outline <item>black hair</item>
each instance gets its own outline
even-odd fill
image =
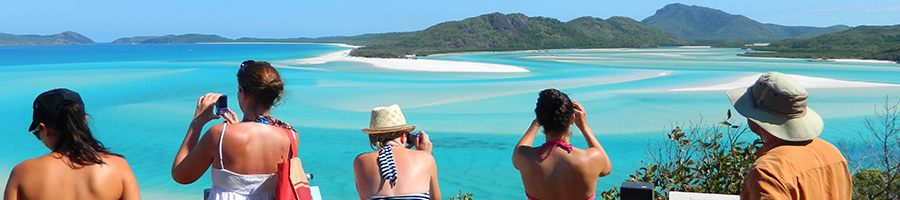
[[[105,154],[123,157],[122,155],[112,153],[99,141],[94,138],[87,124],[84,105],[72,100],[64,100],[55,108],[60,112],[59,116],[47,118],[42,122],[47,126],[57,131],[57,142],[52,146],[52,151],[60,153],[68,157],[72,164],[82,165],[104,164],[100,154]]]
[[[239,70],[236,75],[238,80],[239,87],[243,91],[244,95],[248,95],[254,99],[259,105],[267,108],[271,107],[281,100],[281,98],[284,88],[284,84],[278,71],[267,62],[261,61],[246,61]]]
[[[556,89],[551,88],[541,91],[537,100],[535,111],[536,117],[538,121],[544,129],[544,134],[561,134],[567,131],[571,123],[574,112],[574,106],[568,96]]]

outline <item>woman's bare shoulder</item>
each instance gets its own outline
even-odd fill
[[[126,159],[123,157],[118,156],[109,154],[102,154],[101,157],[104,163],[105,163],[116,168],[123,168],[121,167],[128,168],[130,171],[130,167]]]
[[[48,160],[48,155],[44,155],[44,156],[28,159],[16,165],[13,169],[11,173],[12,175],[16,175],[29,174],[38,171],[40,171],[45,168],[51,164],[52,160]]]

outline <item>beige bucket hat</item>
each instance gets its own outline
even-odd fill
[[[362,129],[362,132],[369,134],[377,134],[393,132],[400,131],[410,131],[415,130],[416,126],[414,125],[407,125],[405,118],[398,105],[394,104],[387,107],[377,107],[372,110],[370,120],[370,124],[368,129]]]
[[[738,88],[727,91],[726,93],[736,111],[756,123],[762,128],[776,137],[788,141],[806,141],[814,139],[821,134],[824,125],[821,117],[814,111],[806,106],[808,95],[805,89],[795,80],[779,72],[769,72],[762,75],[752,86],[745,88]]]

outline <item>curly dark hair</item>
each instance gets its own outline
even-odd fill
[[[243,63],[237,74],[238,82],[239,86],[243,93],[255,99],[260,106],[267,107],[271,107],[281,100],[281,95],[283,94],[284,84],[278,71],[267,62],[248,60]]]
[[[567,95],[556,89],[551,88],[541,91],[536,106],[535,111],[536,117],[538,121],[544,129],[544,134],[564,134],[568,129],[572,121],[572,117],[574,113],[574,106]]]

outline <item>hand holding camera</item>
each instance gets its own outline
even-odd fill
[[[415,147],[418,151],[419,150],[425,151],[430,153],[432,152],[432,148],[433,146],[429,138],[428,134],[423,131],[419,131],[418,133],[407,133],[407,148]]]
[[[240,121],[237,118],[237,114],[228,108],[227,107],[227,96],[222,94],[214,93],[207,93],[206,95],[202,96],[198,99],[197,106],[195,112],[194,121],[197,123],[205,124],[205,123],[218,118],[224,117],[226,123],[236,123]]]

